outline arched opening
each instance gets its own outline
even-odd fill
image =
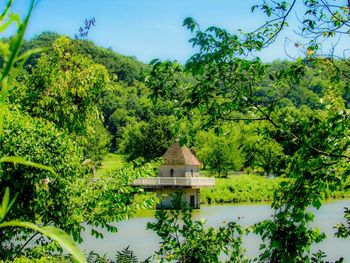
[[[172,169],[170,169],[170,177],[174,177],[174,170]]]

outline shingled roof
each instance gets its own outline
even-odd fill
[[[164,164],[167,165],[188,165],[199,166],[200,164],[198,160],[197,159],[185,145],[181,147],[178,140],[166,151],[166,152],[163,156],[164,160],[165,160]]]

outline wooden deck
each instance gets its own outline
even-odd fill
[[[190,177],[153,177],[151,178],[140,178],[134,181],[132,185],[135,186],[139,186],[145,188],[151,188],[174,187],[179,187],[200,188],[204,188],[202,187],[210,188],[215,186],[215,178],[197,177],[194,178]]]

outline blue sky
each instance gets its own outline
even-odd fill
[[[264,16],[257,12],[251,15],[250,8],[256,1],[252,0],[40,0],[33,13],[27,32],[28,39],[44,31],[52,31],[72,37],[83,24],[84,18],[95,17],[96,21],[96,26],[92,28],[87,39],[91,40],[100,46],[110,47],[115,51],[124,55],[134,56],[140,60],[147,63],[155,58],[175,60],[185,62],[195,51],[188,42],[191,35],[182,25],[183,20],[189,16],[195,18],[202,28],[213,25],[220,26],[234,33],[239,27],[245,30],[252,30],[264,22]],[[285,37],[291,38],[295,37],[291,30],[287,30],[280,35],[278,41],[259,55],[265,61],[271,61],[278,58],[282,59],[286,58],[284,47]],[[15,0],[15,11],[24,13],[28,1],[22,0]],[[296,51],[290,42],[287,50],[293,55]],[[296,23],[295,13],[288,21],[292,25]]]

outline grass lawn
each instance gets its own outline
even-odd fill
[[[106,173],[107,171],[119,168],[123,166],[123,156],[118,154],[110,153],[108,153],[108,154],[104,156],[104,158],[102,162],[102,165],[97,168],[96,176],[97,178]]]

